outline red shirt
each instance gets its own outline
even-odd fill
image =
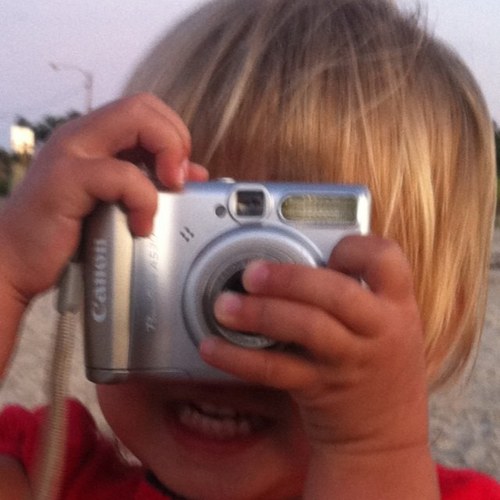
[[[68,400],[68,425],[67,454],[60,498],[66,500],[80,500],[84,499],[101,500],[165,500],[171,498],[150,484],[143,468],[125,463],[116,452],[114,445],[99,433],[92,417],[82,404],[74,400]],[[31,478],[33,474],[35,465],[35,453],[41,433],[40,429],[45,413],[44,409],[29,411],[18,406],[9,406],[0,413],[0,455],[9,455],[21,461]],[[453,470],[438,466],[439,481],[443,500],[500,500],[500,484],[493,479],[477,472],[462,470]]]

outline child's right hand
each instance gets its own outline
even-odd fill
[[[7,201],[0,211],[0,315],[2,319],[0,335],[0,371],[8,355],[8,340],[14,337],[17,324],[26,304],[34,295],[47,289],[55,284],[68,261],[78,248],[82,221],[99,200],[109,202],[121,202],[128,211],[129,225],[135,235],[146,235],[150,232],[157,201],[156,187],[134,164],[119,158],[120,153],[137,150],[144,150],[154,157],[157,176],[170,189],[180,189],[186,180],[203,180],[207,178],[206,170],[189,162],[190,146],[190,135],[182,120],[158,98],[148,94],[141,94],[119,100],[71,122],[58,129],[36,157],[23,182]]]
[[[215,316],[225,327],[239,331],[260,333],[285,344],[299,346],[300,350],[257,350],[245,349],[216,337],[208,337],[201,345],[201,354],[206,362],[250,383],[288,391],[299,409],[304,430],[310,446],[309,467],[304,498],[331,498],[332,492],[342,499],[426,499],[439,498],[434,467],[428,446],[427,391],[423,326],[414,291],[410,265],[397,243],[375,236],[357,236],[351,235],[337,244],[325,269],[285,263],[259,262],[249,264],[241,279],[248,294],[223,293],[215,305]]]

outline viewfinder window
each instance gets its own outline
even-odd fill
[[[236,215],[242,217],[262,217],[265,212],[265,196],[263,191],[259,190],[241,190],[236,193]]]

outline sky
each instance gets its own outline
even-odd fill
[[[19,0],[3,2],[0,29],[0,147],[9,148],[10,126],[19,115],[36,122],[48,114],[57,115],[73,110],[82,111],[86,108],[86,95],[83,72],[91,74],[94,82],[92,96],[93,106],[97,106],[117,97],[132,70],[145,53],[166,30],[207,0]],[[482,87],[494,119],[500,123],[500,0],[419,0],[426,12],[430,29],[456,49],[470,67]],[[417,0],[398,0],[404,8],[414,6]],[[61,67],[57,72],[51,66],[51,62]]]

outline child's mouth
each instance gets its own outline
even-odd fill
[[[246,439],[263,429],[269,422],[264,417],[248,413],[240,412],[233,408],[226,406],[219,406],[215,404],[206,402],[188,402],[179,404],[176,409],[176,415],[179,422],[187,429],[206,438],[218,441],[226,441]]]

